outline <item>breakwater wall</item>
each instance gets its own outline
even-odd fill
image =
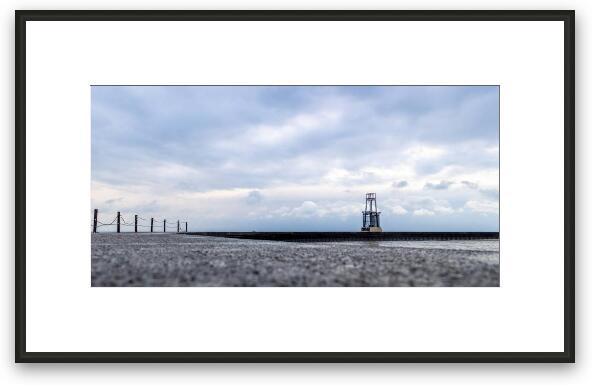
[[[276,241],[299,242],[328,242],[351,241],[377,241],[432,240],[494,240],[499,239],[499,232],[379,232],[276,232],[188,232],[187,235],[193,235],[217,237]]]

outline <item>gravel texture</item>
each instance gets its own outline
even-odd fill
[[[337,286],[499,286],[499,241],[441,241],[305,243],[247,240],[171,234],[98,233],[92,235],[92,286]]]

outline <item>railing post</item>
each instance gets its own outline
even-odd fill
[[[185,224],[185,233],[189,232],[188,231],[187,228],[188,225],[186,221]]]
[[[177,224],[177,233],[181,232],[180,231],[180,222],[178,219]]]
[[[154,220],[155,219],[151,218],[150,230],[151,234],[153,232],[153,228]]]
[[[118,210],[117,215],[117,233],[120,233],[120,213]]]
[[[134,217],[135,222],[135,226],[134,229],[137,234],[138,229],[137,231],[138,227],[138,216],[136,213]]]
[[[166,232],[166,219],[164,219],[163,222],[164,223],[163,228],[163,232]]]
[[[98,213],[98,209],[94,209],[93,227],[93,233],[96,233],[97,231],[97,227]]]

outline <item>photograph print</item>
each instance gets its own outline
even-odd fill
[[[500,88],[496,85],[397,86],[393,85],[318,86],[314,85],[250,86],[92,85],[91,90],[91,195],[90,199],[91,279],[92,287],[242,287],[247,286],[270,287],[498,287],[500,283],[499,222],[499,128]]]

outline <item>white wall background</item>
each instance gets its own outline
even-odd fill
[[[590,64],[590,54],[585,49],[590,46],[590,28],[587,24],[592,23],[592,5],[584,1],[453,1],[381,1],[313,0],[263,1],[149,1],[55,1],[51,3],[40,1],[7,1],[1,3],[0,14],[2,29],[0,55],[0,75],[3,80],[0,95],[0,149],[2,188],[0,192],[0,243],[2,247],[0,323],[0,382],[9,384],[32,383],[52,384],[109,383],[113,384],[135,382],[146,384],[159,383],[239,383],[243,384],[310,383],[380,383],[497,384],[552,383],[573,384],[586,383],[592,380],[592,353],[590,332],[585,326],[592,324],[589,295],[592,285],[587,278],[591,270],[591,263],[586,257],[592,254],[592,240],[585,238],[592,228],[592,205],[580,198],[592,195],[592,182],[588,168],[592,166],[592,152],[585,152],[592,144],[592,134],[584,128],[592,126],[592,117],[586,107],[589,103],[586,97],[590,91],[590,78],[585,70]],[[147,9],[347,9],[576,9],[577,95],[576,135],[577,191],[576,243],[577,336],[575,365],[511,365],[505,364],[489,365],[463,364],[453,365],[387,364],[361,365],[204,365],[190,364],[162,365],[136,365],[14,364],[14,178],[14,9],[135,9]]]

